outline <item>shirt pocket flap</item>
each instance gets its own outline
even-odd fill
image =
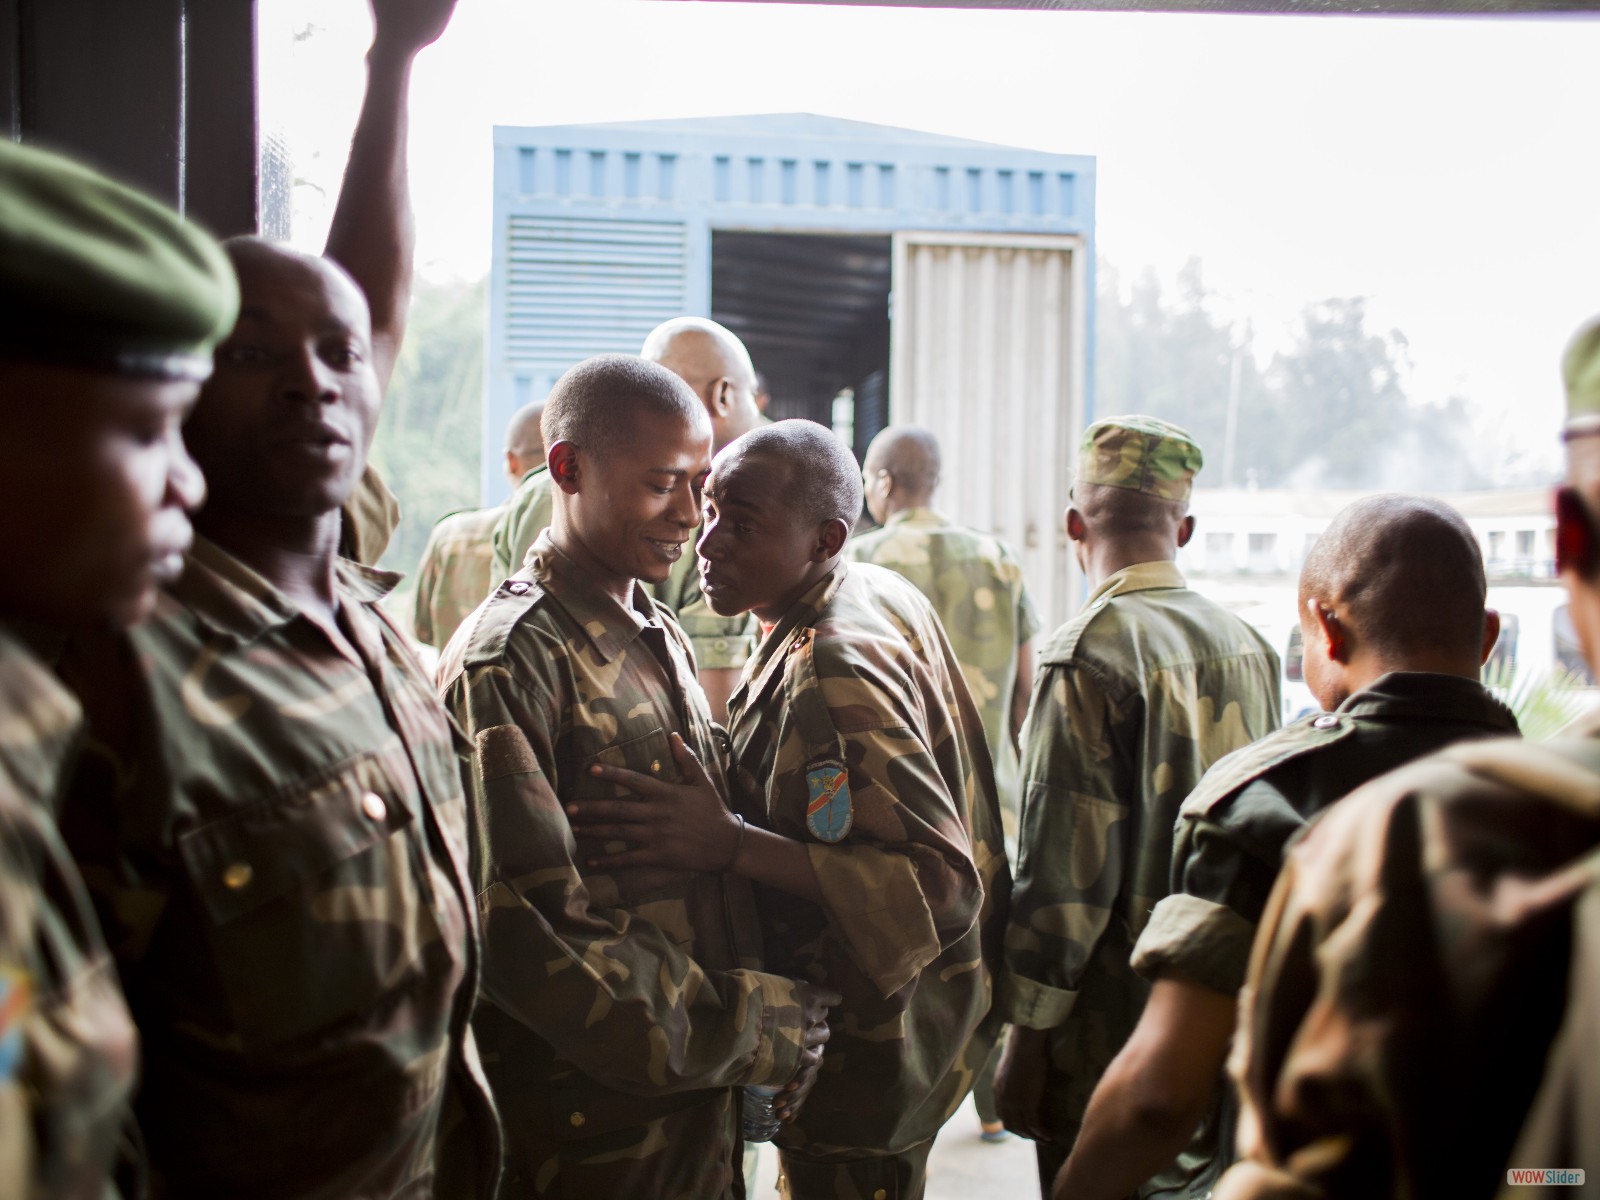
[[[179,850],[193,884],[212,920],[219,926],[295,890],[310,890],[318,877],[339,863],[364,852],[413,820],[410,809],[396,797],[374,755],[365,755],[338,765],[277,794],[180,836]]]

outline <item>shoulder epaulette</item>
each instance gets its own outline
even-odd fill
[[[1180,818],[1202,816],[1210,812],[1217,804],[1268,772],[1306,754],[1319,751],[1344,739],[1355,731],[1359,719],[1347,714],[1324,713],[1299,720],[1223,757],[1208,770],[1180,807]]]
[[[478,610],[463,659],[463,668],[469,668],[499,661],[504,655],[508,639],[517,625],[538,607],[548,594],[537,581],[514,578],[501,582],[487,602]]]

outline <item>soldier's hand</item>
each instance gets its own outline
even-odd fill
[[[566,809],[575,833],[603,841],[627,841],[632,849],[591,859],[587,865],[600,870],[647,866],[710,872],[727,870],[741,845],[742,831],[740,820],[728,810],[717,787],[697,757],[677,734],[672,734],[670,748],[686,783],[672,783],[621,768],[597,765],[590,769],[593,775],[621,786],[637,798],[629,800],[585,800],[569,804]]]
[[[828,1010],[842,1001],[842,997],[836,992],[813,984],[799,983],[796,993],[802,1002],[805,1029],[799,1070],[795,1078],[780,1091],[773,1101],[774,1112],[785,1122],[794,1120],[815,1083],[830,1032],[826,1020]]]
[[[1042,1113],[1048,1064],[1048,1045],[1046,1035],[1041,1031],[1014,1026],[1008,1029],[1006,1045],[995,1074],[994,1091],[997,1111],[1007,1130],[1037,1141],[1053,1140]]]
[[[374,49],[405,56],[413,54],[439,38],[451,19],[458,0],[369,0],[375,21]]]

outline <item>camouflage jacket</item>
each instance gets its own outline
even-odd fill
[[[1012,735],[1012,700],[1016,687],[1019,648],[1039,631],[1039,621],[1027,591],[1019,563],[1000,541],[979,531],[954,524],[929,509],[913,509],[894,514],[881,529],[850,539],[845,552],[850,559],[884,566],[906,577],[930,600],[941,621],[981,717],[994,766],[1002,807],[1015,812],[1019,806],[1019,761]]]
[[[499,1154],[493,1116],[468,1026],[479,966],[456,735],[404,640],[378,607],[396,577],[340,560],[335,567],[340,636],[336,638],[241,561],[198,538],[179,583],[161,595],[153,618],[123,638],[84,639],[70,649],[62,668],[82,694],[93,737],[63,808],[62,828],[92,891],[143,1040],[143,1071],[136,1109],[149,1155],[155,1195],[282,1198],[412,1197],[435,1188],[439,1137],[463,1122],[471,1145],[462,1159],[489,1168]],[[491,1195],[493,1170],[474,1187],[458,1186],[451,1195]]]
[[[81,734],[81,714],[77,702],[23,643],[0,625],[0,1195],[25,1200],[99,1200],[112,1194],[110,1180],[133,1086],[137,1053],[135,1032],[88,896],[56,829],[54,809],[63,775]]]
[[[766,887],[756,890],[771,969],[821,982],[841,993],[818,1083],[793,1126],[778,1136],[781,1147],[806,1155],[898,1152],[931,1138],[967,1092],[993,1038],[986,1017],[1010,888],[991,764],[957,664],[927,600],[897,574],[866,564],[842,564],[796,604],[764,639],[730,702],[733,800],[748,820],[807,846],[826,907]]]
[[[386,550],[401,518],[399,502],[374,466],[368,464],[353,493],[342,508],[339,553],[350,560],[367,565],[375,565]]]
[[[1133,950],[1132,969],[1148,979],[1170,970],[1221,993],[1235,994],[1243,984],[1251,942],[1282,861],[1283,849],[1312,817],[1374,777],[1463,739],[1517,734],[1516,717],[1477,682],[1441,673],[1388,673],[1329,713],[1307,717],[1225,757],[1209,770],[1180,808],[1172,862],[1171,894],[1159,902]],[[1180,1162],[1187,1175],[1182,1195],[1204,1197],[1233,1157],[1236,1109],[1220,1080],[1210,1114]]]
[[[1046,1115],[1058,1140],[1071,1144],[1094,1086],[1137,1023],[1149,986],[1129,966],[1131,950],[1155,906],[1168,893],[1174,826],[1180,804],[1214,761],[1277,728],[1280,701],[1278,659],[1252,627],[1187,588],[1172,562],[1133,565],[1106,578],[1079,615],[1056,632],[1042,653],[1023,739],[1023,796],[1019,860],[999,1003],[1008,1022],[1049,1031],[1053,1071]]]
[[[668,578],[648,590],[675,615],[692,648],[697,669],[742,669],[753,651],[760,627],[751,614],[723,618],[711,610],[701,591],[697,555],[691,551],[702,531],[698,528],[693,539],[674,565]],[[548,470],[541,467],[524,478],[493,530],[494,579],[503,579],[521,567],[528,551],[553,519],[553,495]]]
[[[441,692],[475,741],[476,872],[485,933],[484,1003],[476,1020],[492,1084],[508,1130],[507,1188],[519,1195],[716,1198],[731,1195],[738,1083],[785,1084],[799,1068],[801,1011],[792,980],[759,972],[759,932],[747,884],[732,877],[648,868],[601,874],[585,865],[601,845],[576,842],[562,806],[569,801],[626,794],[587,774],[589,764],[604,763],[680,779],[667,737],[677,731],[719,780],[722,748],[694,675],[685,639],[665,608],[637,588],[626,611],[559,550],[546,532],[536,542],[526,568],[501,585],[443,656]]]
[[[1499,738],[1456,746],[1375,780],[1328,810],[1291,849],[1262,919],[1241,1001],[1240,1023],[1230,1066],[1242,1095],[1238,1162],[1222,1178],[1217,1198],[1397,1196],[1457,1200],[1494,1196],[1509,1166],[1574,1167],[1584,1162],[1508,1163],[1564,1014],[1576,903],[1600,876],[1600,722],[1591,719],[1586,736],[1539,745]]]
[[[417,640],[442,649],[466,617],[487,597],[494,588],[492,531],[505,509],[501,507],[461,512],[443,518],[432,529],[417,571],[413,626]]]

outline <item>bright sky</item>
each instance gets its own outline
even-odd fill
[[[451,30],[419,60],[413,94],[411,159],[423,271],[436,276],[478,277],[489,267],[492,127],[802,110],[1037,149],[1098,157],[1098,252],[1126,275],[1151,264],[1169,278],[1192,255],[1270,347],[1305,303],[1332,296],[1367,296],[1374,323],[1403,330],[1412,345],[1412,395],[1430,402],[1461,393],[1482,408],[1487,429],[1554,464],[1561,346],[1580,319],[1600,309],[1600,156],[1593,152],[1593,119],[1600,106],[1600,19],[1472,20],[961,11],[613,0],[462,0]],[[286,137],[300,178],[295,240],[320,247],[359,98],[369,21],[364,0],[262,0],[263,126]]]

